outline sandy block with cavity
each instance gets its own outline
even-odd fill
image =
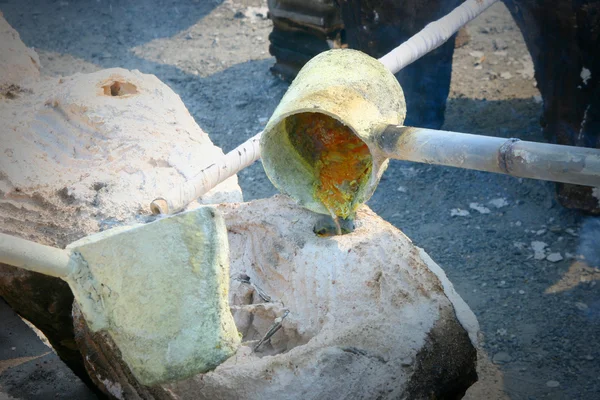
[[[284,195],[248,203],[218,205],[227,225],[230,250],[230,306],[238,330],[243,336],[241,346],[235,354],[212,371],[155,388],[143,387],[114,364],[114,352],[106,338],[87,332],[85,326],[76,324],[83,354],[102,354],[87,363],[96,370],[105,371],[100,387],[107,391],[118,387],[121,398],[241,399],[363,399],[432,398],[456,398],[470,387],[477,378],[476,371],[478,323],[470,309],[456,293],[440,267],[422,250],[414,246],[406,236],[365,207],[358,209],[356,232],[342,236],[317,237],[312,229],[321,216],[301,208]],[[268,341],[255,350],[257,343],[288,310],[281,327]]]
[[[98,230],[134,221],[138,215],[150,214],[149,204],[152,199],[166,193],[221,157],[223,153],[198,126],[179,97],[155,76],[113,67],[90,74],[77,74],[70,77],[46,80],[30,87],[31,92],[22,93],[12,99],[1,99],[0,118],[3,122],[0,131],[0,219],[7,233],[20,232],[42,243],[64,245]],[[242,200],[236,177],[232,177],[201,198],[203,204]],[[57,241],[52,232],[65,238]]]

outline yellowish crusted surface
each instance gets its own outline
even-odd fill
[[[316,178],[314,185],[314,195],[332,214],[344,218],[350,217],[358,206],[357,197],[359,191],[368,181],[372,168],[372,159],[369,149],[365,143],[353,133],[351,129],[334,119],[324,114],[316,113],[301,113],[287,118],[290,140],[302,157],[314,170]]]

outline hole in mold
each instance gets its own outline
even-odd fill
[[[322,237],[329,237],[339,235],[343,235],[352,233],[355,229],[355,223],[353,218],[346,218],[348,219],[340,218],[334,218],[328,215],[320,215],[313,227],[313,231],[317,236]]]
[[[109,96],[122,96],[133,95],[138,93],[136,86],[128,82],[116,81],[111,81],[111,82],[103,86],[104,95]]]

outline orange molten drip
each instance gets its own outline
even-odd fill
[[[290,139],[303,158],[314,167],[318,180],[315,184],[315,197],[321,201],[328,210],[337,216],[346,218],[352,215],[356,208],[355,199],[361,187],[368,181],[372,166],[372,159],[367,145],[351,131],[352,130],[335,119],[321,113],[302,113],[291,117]]]

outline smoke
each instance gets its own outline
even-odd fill
[[[583,223],[580,232],[580,241],[577,254],[583,257],[587,264],[591,267],[600,268],[600,217],[588,217]]]

